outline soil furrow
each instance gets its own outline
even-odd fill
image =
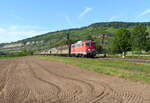
[[[64,63],[49,61],[45,59],[41,59],[32,57],[22,57],[24,58],[10,59],[0,60],[0,103],[150,103],[150,85],[145,83],[135,82],[123,79],[118,77],[110,76],[94,72],[89,70],[83,69]]]
[[[33,62],[41,67],[41,68],[45,70],[51,74],[52,74],[60,78],[64,78],[64,79],[73,81],[78,82],[82,85],[87,85],[89,88],[87,92],[85,93],[87,96],[88,97],[92,97],[94,92],[94,86],[91,84],[83,80],[73,78],[69,77],[66,77],[62,75],[59,75],[55,73],[50,71],[41,64],[40,64],[36,62],[36,63],[33,61]],[[86,102],[91,100],[81,101],[83,100],[77,102],[83,102],[81,103]],[[88,99],[88,98],[87,97],[87,99]]]
[[[35,78],[39,80],[52,86],[56,88],[57,91],[54,92],[58,92],[51,98],[57,97],[61,91],[61,88],[57,85],[48,81],[43,79],[36,75],[36,74],[33,70],[30,64],[28,62],[27,64],[29,67],[29,69]],[[49,98],[49,100],[50,100],[50,99]]]

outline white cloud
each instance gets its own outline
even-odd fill
[[[150,14],[150,9],[148,9],[144,11],[137,16],[138,18],[146,15]]]
[[[10,42],[20,40],[31,37],[41,34],[49,32],[46,30],[41,30],[30,28],[31,29],[24,28],[20,26],[19,27],[15,25],[11,25],[13,26],[9,26],[8,28],[0,28],[0,43]]]
[[[92,8],[85,8],[80,14],[78,17],[78,18],[82,18],[83,17],[92,10],[94,9]]]

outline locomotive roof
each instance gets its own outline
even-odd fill
[[[81,41],[77,41],[76,43],[87,42],[93,42],[90,40],[85,40]]]

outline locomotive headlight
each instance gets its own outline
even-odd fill
[[[88,52],[92,51],[90,50],[92,49],[87,49]]]

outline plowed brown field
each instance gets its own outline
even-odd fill
[[[138,82],[134,82],[116,77],[106,75],[97,73],[93,71],[86,70],[75,67],[68,64],[57,62],[49,61],[32,57],[23,57],[25,58],[11,59],[6,59],[0,60],[0,103],[150,103],[150,85],[148,84]]]

